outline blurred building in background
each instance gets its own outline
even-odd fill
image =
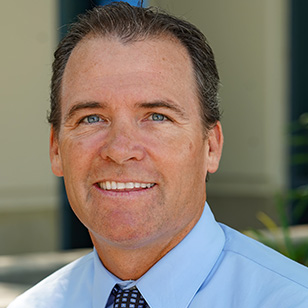
[[[307,165],[293,165],[292,156],[299,154],[297,162],[305,163],[305,146],[291,148],[289,141],[290,125],[300,118],[305,122],[305,114],[308,110],[305,75],[308,71],[305,55],[308,51],[307,32],[308,24],[305,18],[308,7],[306,0],[262,0],[256,1],[230,0],[151,0],[147,4],[161,7],[178,16],[182,16],[198,26],[206,35],[215,53],[222,84],[220,93],[223,116],[222,122],[225,138],[225,145],[220,170],[210,178],[208,185],[208,199],[218,219],[238,229],[243,229],[258,226],[256,213],[261,210],[275,216],[275,195],[294,186],[306,185],[308,181]],[[12,254],[25,252],[44,251],[82,247],[89,245],[87,233],[73,217],[66,201],[62,182],[51,173],[48,150],[49,127],[46,116],[49,105],[49,90],[53,52],[60,37],[64,35],[67,23],[73,21],[75,16],[94,5],[107,3],[111,1],[77,0],[40,0],[26,1],[16,0],[0,2],[1,28],[1,42],[0,141],[1,148],[0,171],[0,254]],[[308,222],[304,214],[300,222]]]

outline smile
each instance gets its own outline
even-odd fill
[[[156,184],[154,183],[149,183],[129,182],[123,182],[107,181],[103,181],[105,182],[100,182],[96,184],[102,189],[105,190],[124,190],[141,189],[145,189],[153,187]]]

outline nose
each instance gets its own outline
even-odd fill
[[[145,151],[137,131],[138,127],[131,127],[131,125],[113,125],[110,130],[104,143],[100,150],[102,158],[106,160],[112,161],[120,165],[133,160],[138,161],[142,160],[145,154]]]

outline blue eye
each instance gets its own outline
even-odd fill
[[[158,113],[153,113],[151,116],[152,120],[155,121],[163,121],[167,119],[166,116],[163,115]]]
[[[96,123],[102,120],[100,118],[98,115],[91,115],[86,117],[85,117],[83,121],[89,124]]]

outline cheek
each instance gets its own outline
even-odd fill
[[[61,148],[61,153],[63,153],[62,158],[64,168],[69,169],[68,171],[74,172],[78,172],[83,169],[87,162],[90,161],[90,157],[94,155],[93,154],[95,150],[95,146],[96,142],[89,139],[85,139],[81,140],[67,140],[63,141]]]
[[[163,176],[165,183],[168,187],[169,191],[176,194],[177,198],[186,198],[186,195],[190,195],[194,190],[199,191],[204,190],[204,186],[206,174],[205,149],[204,143],[182,135],[182,138],[176,138],[167,142],[160,142],[161,147],[155,146],[153,152],[153,156],[156,161],[158,167]]]
[[[165,155],[167,160],[171,159],[170,154],[174,157],[179,156],[186,156],[195,151],[196,147],[195,140],[193,140],[185,130],[176,129],[171,127],[165,127],[164,129],[149,131],[142,135],[142,141],[146,148],[150,151],[152,151],[162,155]]]
[[[170,174],[174,173],[172,179],[172,180],[176,182],[179,187],[179,191],[183,192],[187,195],[191,195],[194,191],[197,193],[205,190],[205,181],[207,168],[206,159],[206,145],[202,142],[196,142],[188,138],[188,139],[184,141],[177,147],[173,147],[173,153],[169,155],[166,159],[168,159],[170,166]]]
[[[176,164],[180,169],[180,165],[182,168],[188,167],[192,167],[196,165],[201,163],[203,159],[204,148],[203,143],[199,142],[199,141],[189,137],[190,136],[181,135],[180,137],[168,139],[164,144],[164,147],[160,149],[163,154],[164,152],[164,160],[170,162],[170,164]]]

